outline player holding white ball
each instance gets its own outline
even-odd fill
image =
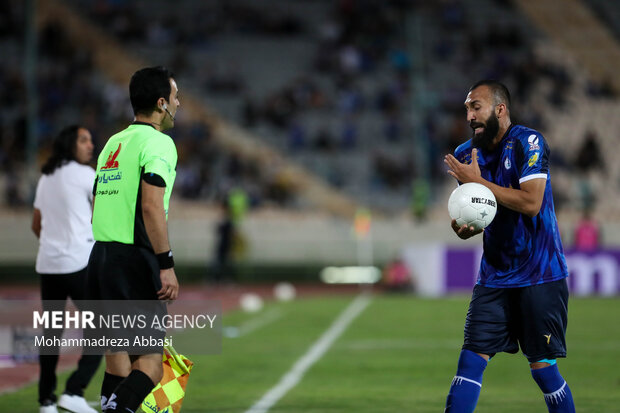
[[[491,223],[495,216],[497,208],[497,202],[492,192],[486,186],[473,182],[459,185],[451,194],[448,205],[450,215],[456,222],[460,226],[469,226],[475,229],[483,229]]]
[[[530,364],[531,374],[543,393],[549,412],[575,412],[570,389],[558,370],[556,358],[566,357],[565,334],[567,323],[568,290],[566,280],[568,273],[554,208],[549,171],[549,148],[540,132],[520,125],[512,125],[510,117],[510,96],[506,87],[497,81],[483,80],[471,87],[465,101],[467,120],[474,132],[474,137],[458,147],[454,156],[446,155],[445,162],[451,169],[447,172],[461,183],[479,183],[490,189],[499,204],[495,218],[484,230],[483,244],[484,248],[477,284],[474,289],[465,325],[465,337],[457,369],[446,403],[446,413],[474,412],[481,388],[483,373],[490,358],[499,352],[516,353],[520,347]],[[461,239],[469,238],[483,231],[467,225],[460,226],[452,219],[452,228]]]

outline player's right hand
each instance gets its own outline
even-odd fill
[[[465,225],[460,226],[457,224],[455,219],[452,219],[451,224],[452,228],[459,238],[463,239],[467,239],[480,233],[484,231],[484,229],[475,230],[474,227]]]
[[[176,275],[173,268],[160,270],[160,276],[162,287],[157,293],[159,300],[174,301],[178,296],[179,286]]]

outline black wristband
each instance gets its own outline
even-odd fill
[[[169,250],[169,251],[157,254],[156,255],[160,270],[161,269],[166,269],[173,268],[174,264],[173,255],[171,250]]]

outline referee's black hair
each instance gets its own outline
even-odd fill
[[[78,130],[83,127],[79,125],[70,125],[60,131],[53,141],[52,152],[50,156],[44,164],[41,170],[43,174],[47,175],[51,174],[59,167],[71,160],[75,160],[75,151],[77,147]]]
[[[130,81],[129,87],[131,104],[135,115],[140,114],[150,116],[155,109],[157,104],[157,100],[162,96],[167,102],[171,92],[170,79],[174,77],[173,73],[163,66],[155,66],[141,69],[134,73]]]
[[[481,86],[486,86],[490,88],[493,94],[496,105],[504,102],[509,112],[511,107],[511,99],[510,94],[506,86],[502,83],[496,80],[492,79],[485,79],[477,82],[469,88],[469,92]]]

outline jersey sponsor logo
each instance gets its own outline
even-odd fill
[[[550,343],[550,340],[552,335],[550,334],[546,335],[542,335],[546,338],[547,345],[551,344]]]
[[[496,206],[496,205],[495,201],[485,198],[476,197],[472,197],[471,199],[471,203],[481,204],[485,205]]]
[[[538,150],[540,149],[539,142],[539,138],[534,134],[533,134],[528,137],[529,149],[531,151]]]
[[[509,170],[511,167],[511,163],[509,158],[507,158],[509,157],[505,158],[504,165],[506,170]]]
[[[539,157],[538,153],[534,153],[529,159],[528,162],[528,166],[531,167],[536,163]]]
[[[104,184],[109,182],[110,181],[118,180],[122,179],[122,172],[118,170],[115,174],[114,172],[110,173],[102,172],[100,176],[98,176],[98,183],[102,183]]]
[[[116,159],[118,156],[120,152],[121,148],[121,143],[119,143],[119,145],[116,151],[114,152],[110,152],[110,153],[106,162],[101,168],[101,170],[111,170],[116,169],[119,167],[119,163]]]

